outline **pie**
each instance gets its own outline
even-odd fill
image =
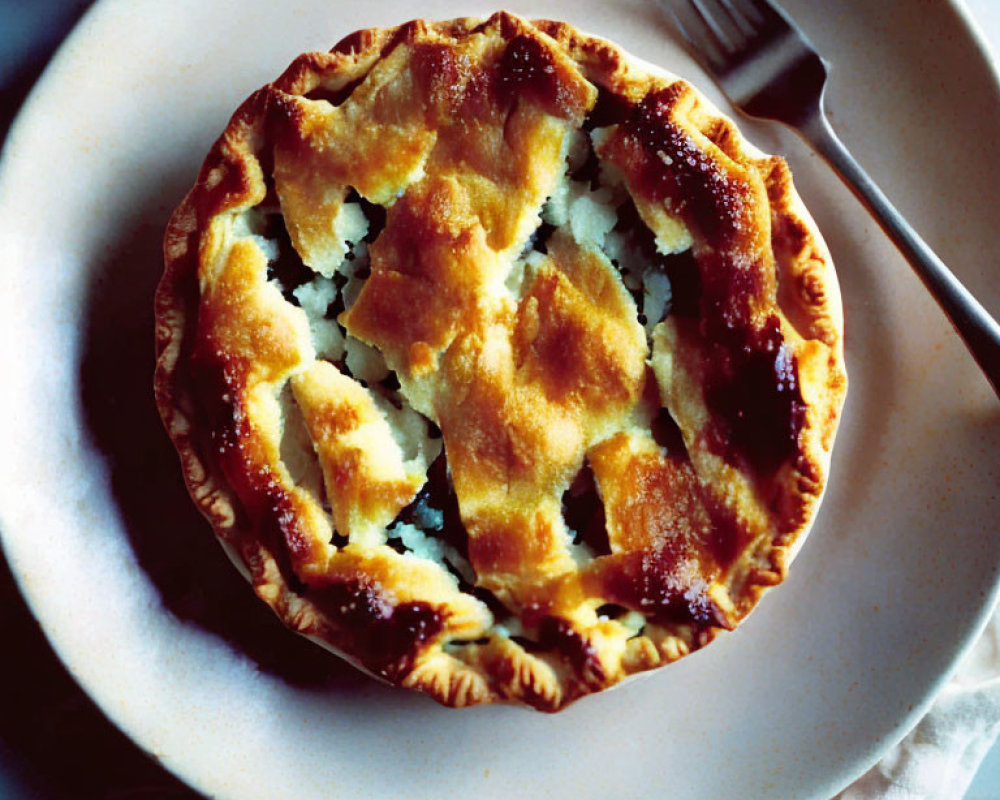
[[[818,509],[846,387],[839,288],[828,251],[796,192],[785,160],[762,154],[690,84],[632,59],[616,46],[555,21],[529,22],[502,11],[484,20],[421,21],[353,33],[328,53],[308,53],[242,104],[208,155],[194,187],[174,213],[165,236],[165,272],[156,295],[158,407],[177,450],[191,495],[259,596],[289,625],[385,682],[422,691],[449,707],[511,701],[550,711],[693,652],[746,617],[767,589],[781,582]]]

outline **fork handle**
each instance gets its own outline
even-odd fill
[[[965,287],[907,222],[863,169],[855,160],[830,126],[825,114],[818,112],[802,123],[800,129],[805,138],[823,155],[872,214],[910,263],[949,319],[986,376],[996,393],[1000,396],[1000,325]]]

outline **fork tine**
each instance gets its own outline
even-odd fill
[[[754,36],[757,31],[757,27],[755,23],[760,22],[752,17],[747,15],[745,8],[741,10],[739,2],[733,3],[733,0],[717,0],[723,6],[729,17],[744,39]]]
[[[722,26],[719,22],[717,14],[712,14],[705,6],[703,0],[688,0],[690,5],[700,19],[705,28],[720,48],[727,53],[732,53],[736,46],[727,35]]]
[[[785,19],[774,5],[768,0],[731,0],[750,24],[759,29],[776,23],[780,24],[785,23]]]
[[[740,3],[732,0],[688,0],[693,4],[697,3],[703,15],[711,17],[713,22],[713,28],[724,32],[731,45],[729,51],[731,55],[735,55],[747,47],[749,40],[755,37],[759,32],[758,25],[752,16],[748,17],[739,7]],[[709,11],[710,7],[714,7],[714,11]]]
[[[666,9],[675,27],[685,41],[690,52],[700,61],[705,62],[710,69],[719,70],[723,68],[726,60],[724,53],[717,40],[704,25],[698,26],[702,34],[695,33],[695,26],[686,25],[681,19],[680,15],[673,5],[668,5]]]

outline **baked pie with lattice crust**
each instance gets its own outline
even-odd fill
[[[463,19],[354,33],[328,53],[309,53],[241,105],[165,233],[166,270],[157,294],[157,401],[193,497],[258,593],[291,628],[314,638],[373,675],[455,706],[511,700],[550,711],[695,650],[743,620],[767,588],[780,582],[818,507],[846,385],[839,290],[828,252],[795,191],[785,161],[760,153],[690,85],[631,59],[617,47],[553,21],[533,22],[501,12],[486,20]]]

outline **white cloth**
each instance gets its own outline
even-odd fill
[[[965,794],[981,762],[1000,734],[1000,612],[994,615],[981,637],[963,659],[956,672],[944,687],[927,713],[910,733],[887,753],[880,762],[834,800],[960,800]]]

